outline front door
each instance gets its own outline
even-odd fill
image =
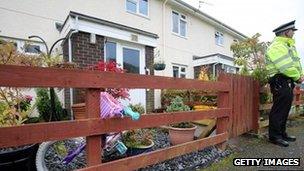
[[[144,68],[145,64],[144,52],[144,46],[137,45],[123,42],[115,41],[107,41],[105,44],[105,60],[114,60],[119,64],[120,64],[122,68],[126,70],[127,73],[141,74],[145,74]],[[120,101],[125,105],[126,105],[130,104],[128,103],[135,104],[141,103],[146,109],[146,90],[144,89],[132,89],[129,91],[130,95],[130,101],[124,100]]]

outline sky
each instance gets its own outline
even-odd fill
[[[304,67],[304,8],[304,0],[200,0],[206,3],[201,3],[200,11],[201,11],[210,15],[220,21],[224,23],[249,37],[253,36],[256,32],[261,34],[261,41],[272,41],[275,36],[272,31],[279,26],[290,21],[296,20],[296,28],[299,30],[295,32],[294,37],[296,41],[296,47],[300,57],[301,57],[302,66]],[[199,0],[182,0],[187,3],[197,8],[199,7]]]

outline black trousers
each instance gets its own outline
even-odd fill
[[[276,75],[271,78],[270,78],[269,82],[272,94],[273,94],[273,105],[270,112],[269,117],[269,138],[274,139],[280,139],[285,136],[287,135],[286,132],[286,124],[290,109],[292,104],[293,98],[293,90],[295,85],[292,79],[282,75]]]

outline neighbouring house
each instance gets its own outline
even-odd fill
[[[233,62],[233,57],[230,47],[231,43],[245,39],[245,35],[193,7],[181,0],[92,0],[88,1],[82,0],[47,0],[43,1],[37,0],[24,1],[12,0],[1,0],[0,5],[0,38],[14,40],[18,49],[30,53],[40,53],[34,49],[45,51],[44,43],[36,39],[28,39],[29,35],[37,35],[43,38],[49,46],[61,37],[67,39],[56,47],[54,53],[62,53],[65,61],[72,61],[85,68],[94,64],[100,60],[114,60],[131,73],[156,75],[191,79],[195,78],[201,66],[208,66],[211,73],[215,76],[221,71],[236,73],[238,69]],[[160,90],[135,89],[131,91],[131,103],[142,103],[148,112],[160,106]],[[67,89],[61,92],[61,98],[68,109],[71,104],[83,101],[81,91]],[[153,63],[162,59],[167,67],[161,71],[154,71]],[[29,49],[23,49],[25,42],[31,42]]]

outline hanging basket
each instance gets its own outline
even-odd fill
[[[166,65],[167,64],[161,63],[156,63],[153,65],[154,69],[155,70],[156,70],[160,71],[165,69]]]

